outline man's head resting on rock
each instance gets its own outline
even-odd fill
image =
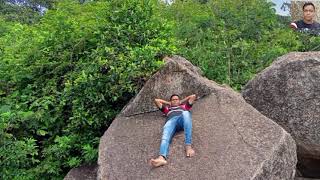
[[[176,94],[172,94],[170,98],[171,107],[172,106],[179,106],[180,104],[180,96]]]

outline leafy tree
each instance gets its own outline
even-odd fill
[[[285,20],[277,17],[269,2],[265,0],[190,0],[176,1],[172,5],[162,4],[156,0],[124,0],[90,1],[65,0],[56,2],[32,0],[22,7],[0,1],[0,81],[0,179],[61,179],[69,169],[84,163],[96,162],[99,139],[108,126],[123,107],[138,91],[149,77],[163,64],[161,57],[175,53],[182,55],[201,68],[207,77],[216,81],[227,84],[238,90],[254,75],[265,68],[277,57],[290,51],[300,51],[319,50],[320,37],[294,32],[283,24]],[[50,7],[46,13],[39,15],[38,4],[44,7]],[[32,12],[30,16],[23,14],[19,18],[20,8],[27,8],[26,12]],[[15,12],[8,9],[17,8]]]
[[[0,16],[1,16],[7,20],[5,21],[13,21],[22,23],[27,24],[32,24],[38,22],[46,11],[49,9],[53,9],[56,2],[60,2],[56,0],[0,0]],[[78,2],[82,4],[86,2],[91,2],[95,0],[74,0],[74,2]]]
[[[196,65],[201,67],[207,77],[221,83],[225,83],[238,90],[254,75],[271,63],[273,59],[287,52],[298,50],[300,44],[297,40],[297,36],[287,28],[280,24],[270,2],[265,0],[211,0],[205,3],[194,0],[187,0],[183,1],[175,1],[163,15],[176,22],[175,31],[176,36],[179,41],[179,53],[189,59]]]
[[[40,12],[38,12],[34,9],[32,8],[37,8],[37,6],[32,7],[28,5],[15,4],[15,2],[0,0],[0,16],[1,16],[7,21],[12,21],[24,23],[29,24],[33,23],[38,21],[40,17]]]
[[[0,46],[2,50],[0,65],[0,72],[4,86],[0,87],[1,96],[0,113],[0,179],[49,179],[62,178],[70,168],[78,166],[83,163],[91,163],[97,161],[97,150],[99,139],[111,121],[120,110],[139,89],[145,80],[163,64],[159,56],[172,53],[175,49],[171,31],[172,25],[159,15],[160,9],[157,1],[124,0],[118,1],[84,3],[83,5],[70,0],[65,0],[57,4],[55,9],[49,10],[41,20],[39,24],[31,25],[14,24],[1,39]]]

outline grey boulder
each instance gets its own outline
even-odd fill
[[[320,52],[308,52],[302,53],[294,52],[278,58],[274,63],[259,74],[246,85],[242,92],[242,94],[246,101],[263,114],[273,120],[280,125],[293,136],[297,144],[297,148],[300,171],[304,174],[315,175],[315,172],[320,175],[320,119]],[[319,163],[310,162],[310,159],[315,159]]]
[[[64,180],[95,180],[97,176],[97,172],[98,168],[97,164],[92,164],[94,165],[85,165],[75,168],[71,169],[68,173],[64,178]]]
[[[295,168],[297,160],[295,143],[291,136],[282,128],[256,110],[243,99],[240,94],[227,87],[221,86],[201,76],[200,70],[183,58],[175,56],[166,59],[166,63],[162,69],[152,76],[138,94],[122,111],[114,120],[100,140],[97,178],[102,180],[129,179],[187,179],[246,180],[263,179],[270,180],[295,179]],[[174,92],[184,96],[195,93],[201,97],[194,105],[192,110],[193,124],[193,146],[196,152],[196,156],[186,159],[184,151],[184,133],[179,133],[174,137],[170,146],[170,151],[167,165],[157,168],[151,168],[148,163],[150,159],[158,156],[159,146],[162,130],[166,118],[158,111],[153,102],[154,98],[169,98]]]

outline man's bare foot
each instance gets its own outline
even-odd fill
[[[150,162],[150,163],[153,167],[157,167],[167,164],[167,162],[163,156],[159,156],[159,157],[155,159],[151,159]]]
[[[192,149],[191,145],[186,145],[185,148],[186,152],[186,156],[189,157],[191,157],[195,155],[195,151]]]

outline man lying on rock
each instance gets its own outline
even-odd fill
[[[190,111],[192,107],[192,105],[196,99],[196,95],[191,95],[181,100],[178,94],[173,94],[170,98],[170,102],[160,99],[155,99],[155,103],[158,108],[167,116],[167,120],[163,128],[162,137],[160,147],[160,152],[158,158],[150,160],[150,164],[154,167],[158,167],[167,164],[167,158],[169,150],[169,145],[175,133],[181,130],[184,130],[185,138],[185,151],[187,157],[192,157],[195,153],[191,146],[192,140],[192,120]]]

